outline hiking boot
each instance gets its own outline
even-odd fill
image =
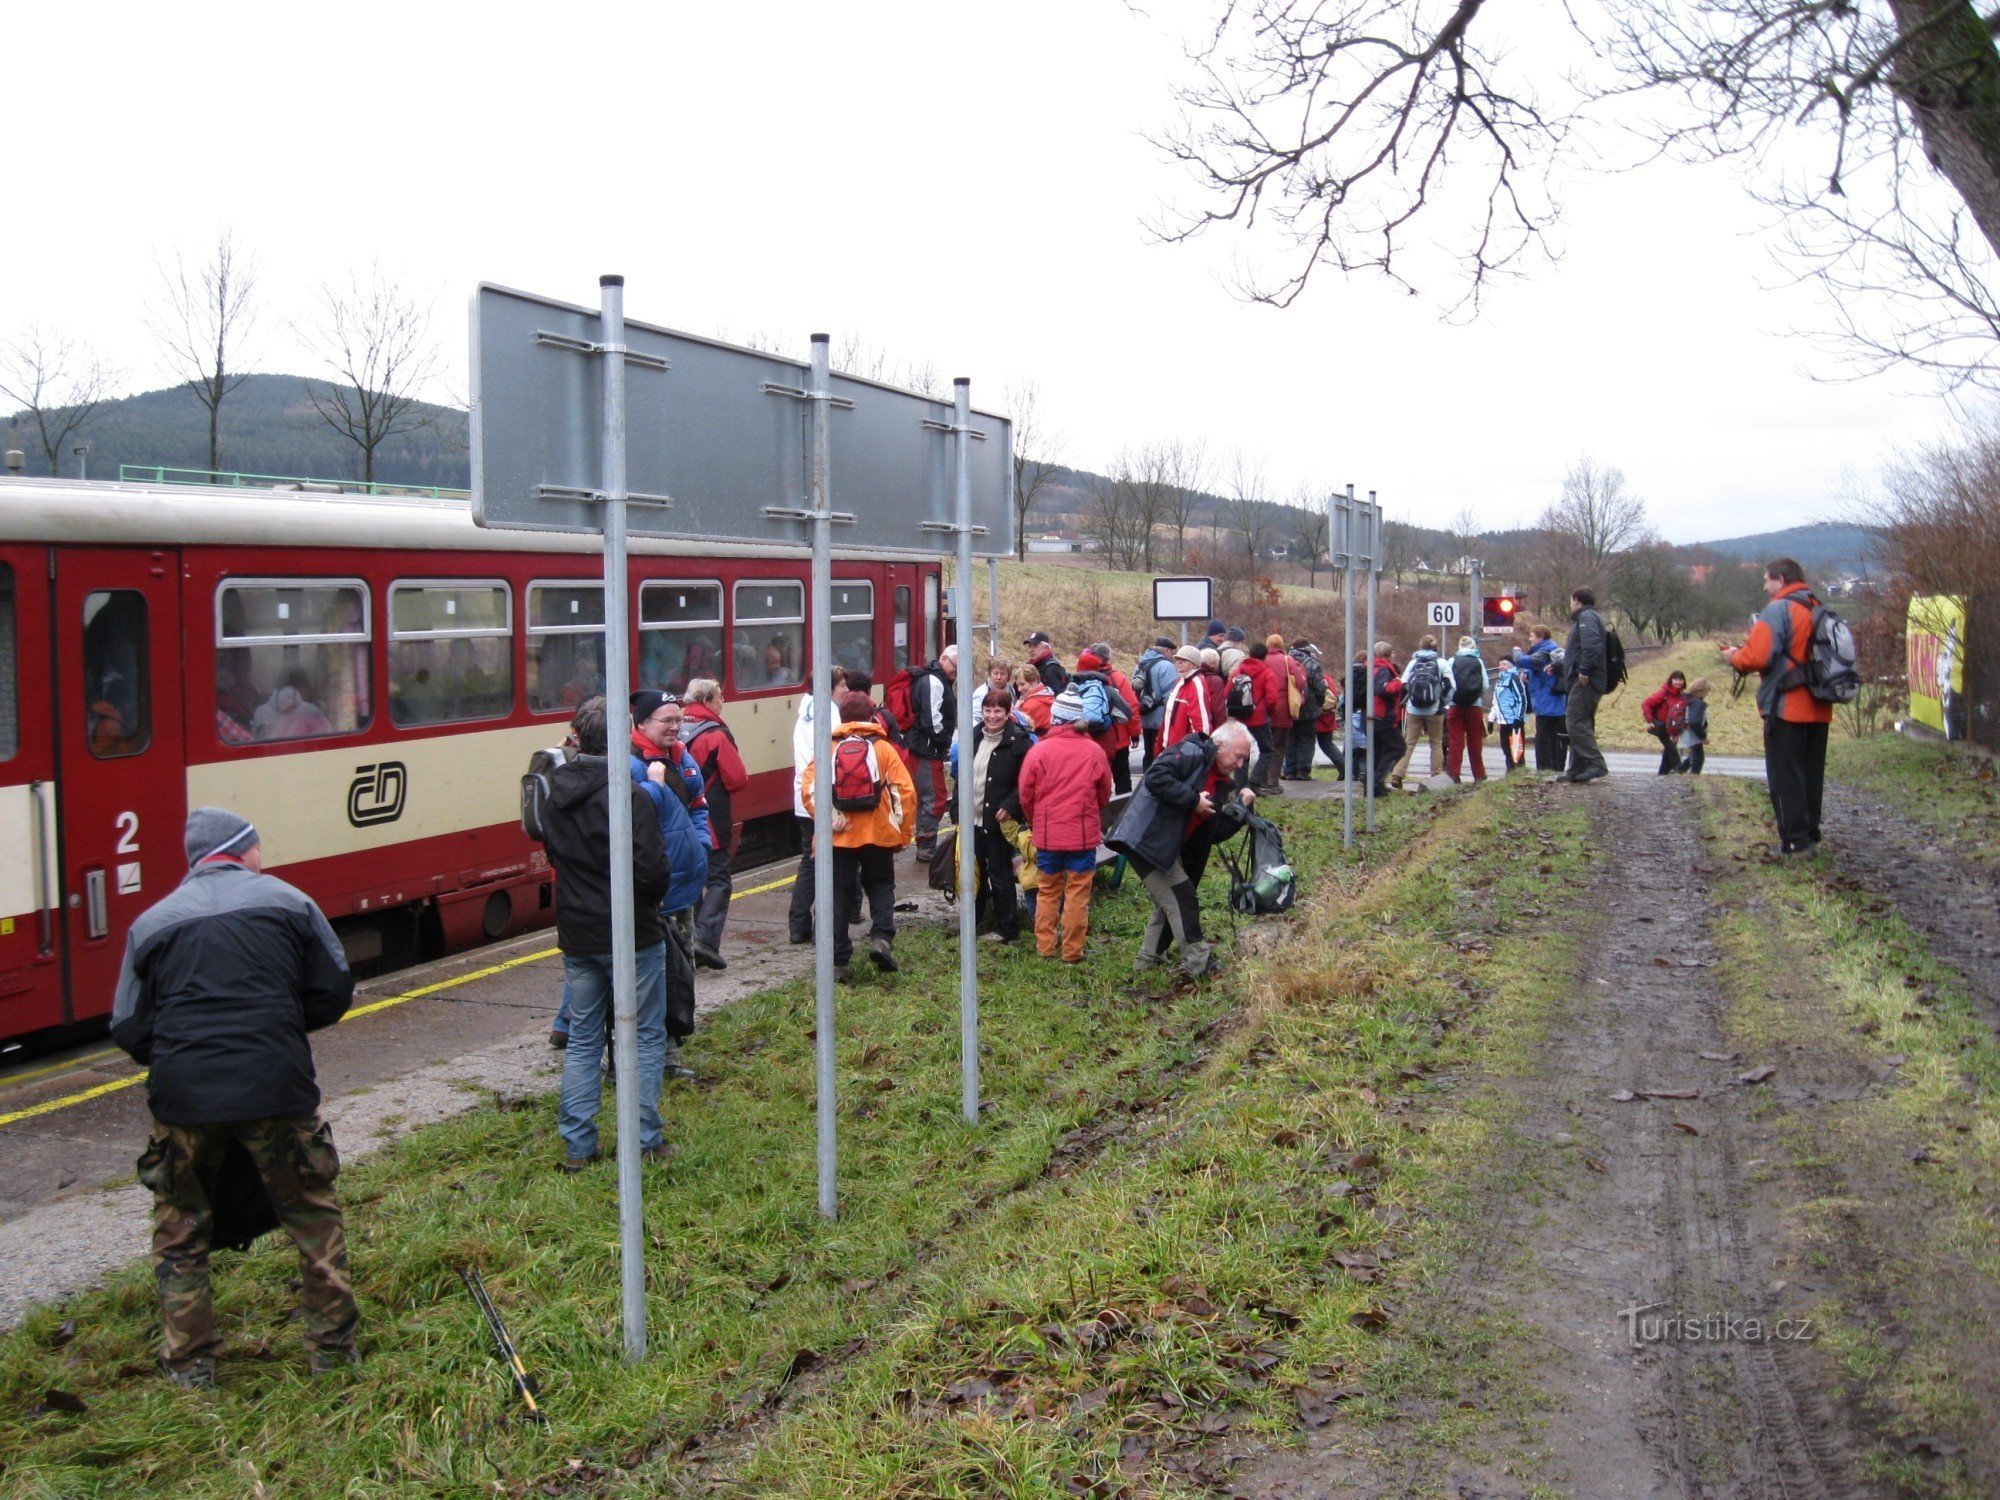
[[[810,929],[803,930],[793,929],[788,933],[788,942],[792,945],[807,945],[813,943],[814,935]]]
[[[834,967],[833,975],[835,982],[843,985],[852,983],[852,978],[849,967],[845,965],[838,965]]]
[[[160,1372],[174,1384],[185,1390],[212,1390],[215,1385],[215,1362],[212,1357],[200,1356],[188,1361],[180,1367],[170,1366],[163,1361],[160,1365]]]
[[[309,1373],[315,1376],[328,1375],[359,1367],[362,1361],[357,1348],[352,1345],[340,1346],[315,1346],[310,1349],[308,1363]]]
[[[1582,784],[1606,777],[1609,773],[1607,769],[1591,767],[1578,774],[1571,775],[1565,778],[1575,784]]]
[[[899,971],[899,966],[892,953],[891,940],[881,937],[875,937],[870,944],[870,957],[877,966],[885,972],[893,973]]]
[[[641,1152],[642,1160],[647,1162],[664,1163],[673,1160],[678,1153],[678,1146],[663,1142],[657,1145],[645,1148]]]
[[[715,948],[697,941],[692,947],[694,961],[698,967],[719,971],[727,970],[728,965]]]
[[[566,1050],[568,1045],[568,1032],[552,1028],[548,1035],[549,1046],[557,1050]]]
[[[564,1173],[574,1175],[581,1173],[591,1166],[602,1160],[602,1153],[599,1149],[584,1157],[566,1157],[562,1165]]]
[[[933,858],[935,851],[934,846],[927,846],[923,844],[915,845],[914,856],[919,863],[929,863]]]
[[[663,1067],[663,1078],[668,1081],[693,1081],[697,1076],[695,1072],[679,1060],[677,1053],[669,1053]]]

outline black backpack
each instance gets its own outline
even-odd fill
[[[559,746],[533,752],[527,772],[520,779],[520,821],[525,834],[538,842],[545,842],[545,816],[550,794],[549,773],[568,761],[568,752]]]
[[[1247,674],[1239,673],[1230,679],[1227,692],[1226,709],[1230,718],[1246,720],[1253,716],[1256,708],[1254,683]]]
[[[1404,682],[1409,713],[1420,717],[1430,717],[1442,712],[1444,705],[1444,685],[1438,659],[1434,655],[1413,658],[1406,671]]]
[[[1451,663],[1453,686],[1452,704],[1456,707],[1474,706],[1478,704],[1483,694],[1483,667],[1476,659],[1461,654],[1453,656]]]
[[[1309,657],[1302,661],[1305,673],[1306,685],[1302,697],[1298,718],[1316,718],[1326,710],[1327,704],[1328,683],[1320,663]]]
[[[1605,629],[1606,695],[1614,692],[1626,682],[1628,678],[1625,649],[1617,632],[1607,625]]]
[[[1274,824],[1252,813],[1245,820],[1247,835],[1241,846],[1241,859],[1226,844],[1217,846],[1231,875],[1228,904],[1233,911],[1246,915],[1274,914],[1290,910],[1296,899],[1297,881],[1285,855],[1281,834]]]

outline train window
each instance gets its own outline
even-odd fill
[[[509,712],[513,703],[511,593],[502,581],[429,580],[395,582],[389,591],[389,709],[393,724],[406,727],[499,717]]]
[[[527,595],[527,694],[530,711],[540,713],[571,711],[602,691],[605,649],[603,584],[565,581],[529,584]]]
[[[143,594],[133,589],[89,592],[83,603],[83,659],[86,741],[93,756],[104,760],[142,753],[150,743],[150,653],[147,603]]]
[[[644,581],[640,589],[638,685],[682,695],[693,678],[722,678],[722,592],[720,583],[673,580]]]
[[[366,584],[358,579],[252,579],[224,581],[217,593],[216,733],[223,743],[233,745],[274,742],[352,733],[366,728],[372,720],[370,597]]]
[[[907,586],[897,586],[894,591],[893,642],[893,670],[899,671],[908,670],[910,666],[910,635],[912,590]]]
[[[832,584],[831,629],[834,662],[850,671],[859,670],[874,675],[874,586],[868,582],[834,580]]]
[[[18,696],[18,638],[17,634],[15,576],[11,564],[0,563],[0,761],[10,760],[17,754],[19,746]]]
[[[804,646],[804,585],[796,581],[743,581],[734,586],[734,627],[732,643],[734,686],[737,692],[794,687],[803,683],[807,667]]]
[[[921,659],[928,661],[935,658],[941,652],[945,639],[940,607],[940,582],[938,574],[934,572],[925,575],[923,580],[924,594],[924,615],[931,644],[927,649],[920,644],[919,649]]]

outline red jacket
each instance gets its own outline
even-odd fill
[[[1678,734],[1685,725],[1687,700],[1684,692],[1673,687],[1670,681],[1643,701],[1642,714],[1645,723],[1650,727],[1660,728]]]
[[[1050,727],[1055,694],[1044,685],[1028,693],[1017,695],[1016,710],[1030,725],[1037,734],[1046,732]]]
[[[1114,723],[1106,729],[1095,733],[1091,736],[1108,757],[1128,749],[1141,732],[1141,715],[1136,692],[1126,674],[1107,666],[1101,670],[1110,690],[1116,692],[1125,703],[1129,717],[1125,723]]]
[[[748,773],[737,746],[716,710],[706,703],[689,703],[684,706],[683,744],[703,771],[704,794],[710,806],[710,848],[722,848],[732,836],[733,796],[748,787]]]
[[[1273,706],[1275,679],[1266,661],[1247,656],[1238,666],[1234,675],[1248,677],[1253,684],[1254,708],[1248,719],[1243,721],[1251,728],[1262,727],[1272,722],[1274,714]]]
[[[1812,618],[1809,587],[1802,583],[1789,586],[1773,603],[1782,603],[1790,610],[1788,656],[1791,662],[1802,664],[1810,649]],[[1757,619],[1744,646],[1724,652],[1726,658],[1739,673],[1765,672],[1772,668],[1776,640],[1765,616],[1770,613],[1770,606]],[[1778,716],[1782,721],[1797,723],[1830,723],[1834,705],[1815,698],[1803,684],[1781,694],[1778,705]]]
[[[1095,850],[1102,841],[1102,810],[1114,792],[1109,762],[1099,747],[1074,724],[1052,728],[1027,754],[1020,773],[1017,793],[1037,850],[1068,851]]]
[[[1169,694],[1159,749],[1163,751],[1190,733],[1210,734],[1216,724],[1202,672],[1198,670],[1178,682]]]

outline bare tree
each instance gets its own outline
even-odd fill
[[[1259,560],[1270,547],[1278,528],[1267,494],[1268,486],[1262,463],[1239,449],[1232,452],[1227,462],[1228,485],[1230,493],[1228,508],[1228,530],[1234,550],[1244,563],[1246,579],[1255,581]]]
[[[1207,461],[1205,445],[1200,438],[1177,437],[1165,441],[1165,475],[1169,488],[1161,514],[1161,526],[1173,536],[1171,566],[1183,570],[1188,564],[1187,536],[1205,499]]]
[[[1455,565],[1463,566],[1468,559],[1480,555],[1478,544],[1481,533],[1475,513],[1470,505],[1461,505],[1450,523],[1451,536],[1456,553]]]
[[[351,274],[344,288],[329,282],[320,287],[316,319],[296,330],[333,373],[333,380],[307,381],[307,395],[320,419],[359,450],[363,481],[372,484],[378,450],[392,438],[424,429],[434,422],[436,411],[421,402],[419,394],[439,372],[439,354],[430,334],[430,310],[376,264],[365,282]]]
[[[2000,247],[2000,58],[1991,21],[1966,0],[1608,0],[1564,13],[1608,69],[1565,74],[1558,64],[1537,69],[1533,50],[1486,47],[1486,0],[1214,0],[1214,23],[1193,46],[1179,125],[1159,143],[1192,172],[1201,200],[1160,227],[1173,240],[1226,222],[1278,240],[1278,271],[1244,289],[1256,299],[1289,306],[1320,267],[1380,273],[1414,290],[1426,244],[1439,244],[1458,264],[1456,306],[1475,308],[1494,276],[1538,258],[1556,213],[1550,189],[1581,123],[1602,103],[1641,93],[1673,101],[1642,120],[1621,106],[1615,128],[1638,131],[1649,152],[1747,159],[1754,194],[1806,214],[1863,258],[1835,257],[1827,287],[1838,297],[1891,285],[1906,301],[1904,322],[1921,331],[1932,291],[1964,292],[1960,256],[1992,280],[1991,258]],[[1912,234],[1910,210],[1933,174],[1957,205]],[[1817,180],[1799,183],[1797,137],[1817,151]]]
[[[1038,385],[1030,379],[1011,386],[1006,397],[1012,424],[1015,520],[1014,550],[1017,557],[1025,557],[1026,520],[1037,498],[1063,466],[1062,457],[1065,445],[1062,436],[1048,426],[1040,402]]]
[[[30,325],[0,349],[0,392],[25,409],[34,425],[52,478],[59,473],[61,457],[68,442],[109,400],[116,373],[104,364],[93,349],[60,332]]]
[[[1646,532],[1645,502],[1627,490],[1625,477],[1618,468],[1597,465],[1588,455],[1580,458],[1564,476],[1560,498],[1544,510],[1538,525],[1572,543],[1577,556],[1592,569],[1600,569],[1610,557],[1640,540]]]
[[[1289,540],[1297,557],[1301,555],[1308,569],[1310,587],[1316,587],[1317,573],[1326,560],[1329,546],[1329,519],[1325,498],[1306,486],[1301,486],[1294,494],[1291,505]]]
[[[161,286],[147,313],[147,324],[162,347],[170,371],[201,402],[208,415],[208,469],[220,469],[219,411],[223,400],[246,379],[240,347],[254,321],[250,300],[256,284],[255,266],[237,254],[229,230],[221,231],[209,261],[191,270],[182,251],[176,251],[171,265],[159,265]]]
[[[1102,552],[1107,568],[1129,572],[1138,568],[1144,551],[1136,504],[1137,487],[1131,475],[1120,463],[1110,477],[1098,476],[1093,480],[1083,517],[1082,535]]]

